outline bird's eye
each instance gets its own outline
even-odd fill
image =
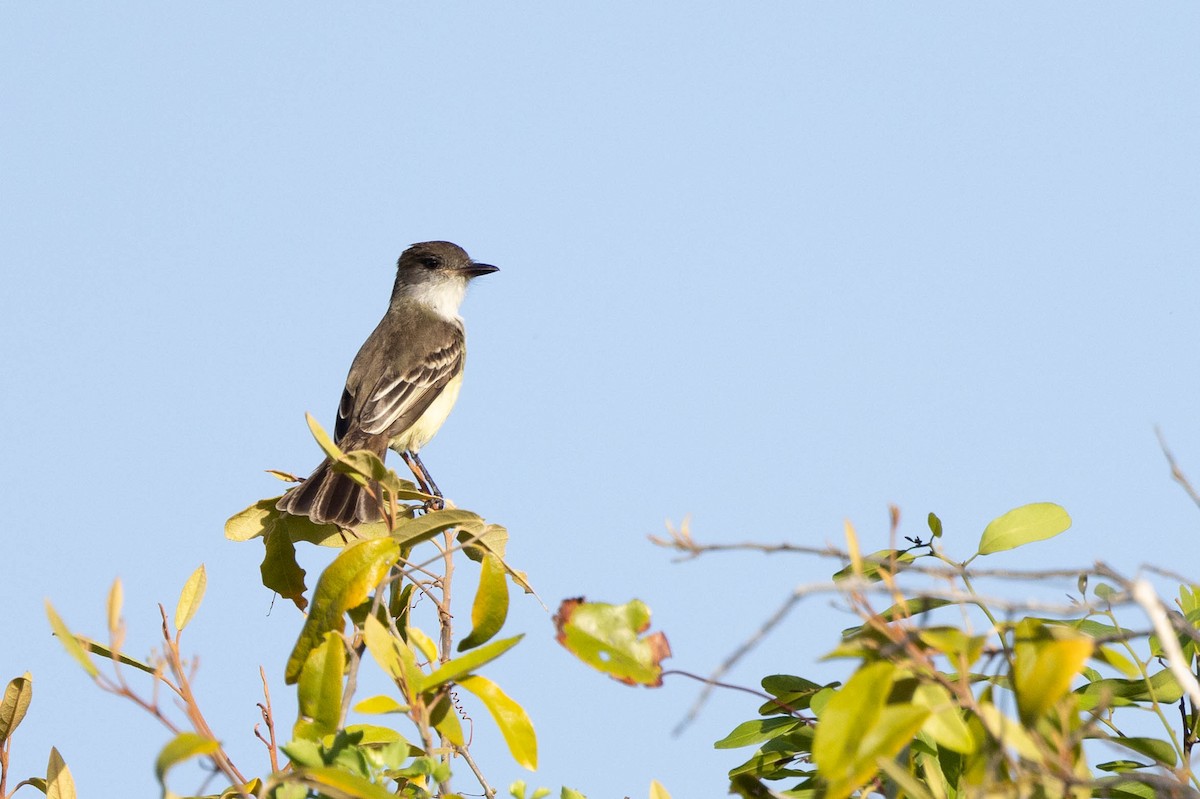
[[[438,257],[431,255],[423,256],[417,260],[422,266],[428,269],[436,269],[442,264]]]

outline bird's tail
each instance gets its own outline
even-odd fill
[[[287,492],[276,504],[277,508],[293,515],[307,516],[316,524],[334,524],[342,528],[351,529],[360,524],[379,521],[381,517],[378,499],[380,495],[378,484],[370,494],[347,474],[333,471],[330,460],[325,459],[303,483]],[[377,446],[371,446],[377,442],[369,442],[367,446],[349,446],[344,449],[378,449],[377,454],[382,458],[386,450],[386,442],[380,441]]]

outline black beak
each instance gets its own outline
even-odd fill
[[[498,267],[489,264],[472,262],[461,270],[470,278],[473,278],[499,271]]]

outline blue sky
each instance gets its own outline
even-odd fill
[[[94,691],[49,635],[40,605],[49,596],[73,627],[99,634],[110,580],[124,579],[131,652],[153,647],[157,601],[172,606],[186,575],[205,562],[210,593],[186,640],[201,657],[197,691],[234,756],[254,770],[264,761],[252,736],[260,662],[272,673],[285,727],[292,718],[278,674],[301,620],[258,585],[259,548],[223,540],[224,518],[279,487],[264,468],[306,473],[318,459],[302,414],[331,421],[350,359],[384,310],[398,252],[414,241],[449,238],[503,271],[474,284],[465,306],[471,354],[461,402],[423,458],[451,500],[511,529],[511,556],[551,607],[567,596],[648,602],[675,649],[674,667],[707,673],[798,583],[827,577],[829,563],[733,555],[677,565],[645,539],[686,514],[702,540],[837,541],[848,517],[871,549],[886,545],[888,502],[901,506],[908,535],[934,510],[946,521],[949,549],[967,556],[986,522],[1017,504],[1050,499],[1067,507],[1076,525],[1061,538],[1007,555],[1006,566],[1162,563],[1193,575],[1197,511],[1170,479],[1152,430],[1160,425],[1184,467],[1200,477],[1200,271],[1200,10],[1189,4],[532,3],[360,4],[327,8],[221,2],[192,5],[8,3],[0,13],[0,252],[5,274],[0,333],[0,415],[9,420],[0,480],[4,535],[0,678],[33,671],[36,700],[16,742],[16,771],[40,772],[51,743],[61,748],[84,795],[153,793],[152,758],[168,736],[133,708]],[[697,689],[676,679],[657,692],[628,690],[576,664],[554,644],[548,613],[524,600],[509,623],[528,639],[492,673],[531,712],[542,743],[541,772],[524,776],[501,755],[486,719],[475,727],[492,781],[574,786],[593,796],[641,796],[656,777],[677,796],[719,796],[737,755],[710,746],[757,705],[744,695],[720,694],[682,737],[668,736]],[[849,618],[823,600],[811,600],[730,678],[748,684],[775,670],[810,674]],[[329,553],[304,552],[311,570]]]

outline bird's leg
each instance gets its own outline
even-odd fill
[[[444,508],[443,496],[416,452],[410,451],[404,451],[401,456],[415,476],[421,489],[425,493],[433,495],[435,499],[427,500],[426,505],[426,510],[440,510]]]

